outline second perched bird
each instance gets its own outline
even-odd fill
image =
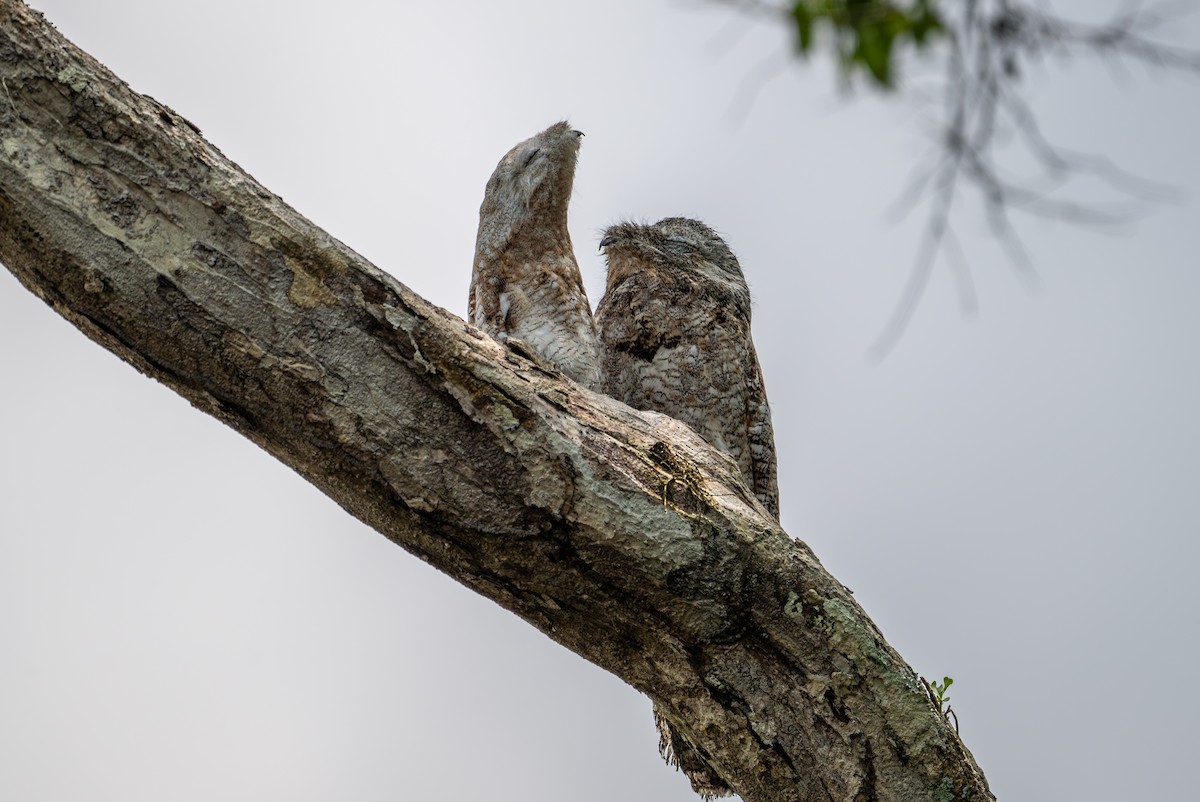
[[[500,161],[487,184],[481,209],[468,306],[468,321],[485,330],[488,334],[590,388],[598,388],[600,377],[596,330],[567,227],[567,210],[572,190],[581,134],[562,121],[513,147]]]
[[[651,225],[623,223],[607,228],[601,241],[608,261],[607,290],[596,311],[605,392],[635,408],[660,412],[685,422],[713,446],[729,454],[738,463],[746,484],[775,518],[779,515],[776,457],[770,411],[750,331],[751,307],[749,290],[736,257],[718,234],[700,221],[684,218],[667,218]]]
[[[667,218],[652,225],[624,223],[607,228],[600,243],[608,262],[607,289],[596,311],[605,392],[637,409],[661,412],[686,423],[711,445],[727,453],[737,462],[745,482],[772,516],[778,519],[779,509],[775,447],[769,406],[750,331],[751,306],[749,290],[736,257],[719,235],[701,221],[683,218]],[[723,779],[656,704],[655,715],[663,757],[684,771],[696,792],[708,799],[733,793]]]

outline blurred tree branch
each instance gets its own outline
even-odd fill
[[[907,92],[938,107],[933,124],[933,143],[894,206],[903,217],[925,208],[925,229],[902,297],[871,351],[880,358],[893,348],[914,315],[939,255],[945,255],[953,272],[963,311],[974,312],[976,301],[970,270],[953,230],[950,213],[966,190],[981,199],[993,235],[1005,246],[1015,266],[1026,268],[1029,261],[1010,217],[1016,211],[1092,227],[1107,227],[1130,221],[1144,203],[1179,200],[1180,194],[1171,187],[1130,174],[1105,155],[1078,151],[1051,142],[1022,92],[1022,79],[1031,66],[1052,59],[1099,58],[1112,65],[1127,59],[1169,70],[1200,73],[1200,52],[1172,45],[1155,36],[1193,9],[1193,4],[1129,2],[1101,24],[1070,21],[1047,9],[1047,4],[1017,0],[788,0],[715,0],[743,11],[777,20],[794,32],[797,54],[804,59],[825,45],[831,47],[845,86],[861,83],[883,92]],[[906,66],[917,59],[941,63],[941,75],[932,93],[904,79]],[[1082,178],[1095,179],[1108,193],[1107,197],[1079,200],[1068,194],[1071,183]],[[1016,178],[1007,167],[1014,162],[1033,163],[1035,175]],[[1016,152],[1000,158],[999,145],[1016,142]]]

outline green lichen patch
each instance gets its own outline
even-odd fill
[[[498,401],[493,401],[492,410],[498,421],[501,428],[508,430],[517,429],[520,425],[520,421],[516,416],[511,408],[504,404]]]
[[[67,66],[60,71],[56,77],[59,82],[66,85],[76,93],[83,93],[89,87],[89,80],[87,74],[74,66]]]

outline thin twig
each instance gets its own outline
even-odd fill
[[[1169,44],[1155,37],[1194,8],[1194,3],[1128,0],[1104,23],[1075,22],[1061,17],[1029,0],[946,0],[940,5],[946,54],[941,109],[934,140],[934,158],[924,154],[888,212],[899,219],[925,207],[925,228],[898,303],[869,352],[880,360],[898,343],[920,304],[938,258],[945,254],[964,314],[973,314],[979,307],[967,258],[951,224],[951,215],[967,189],[980,198],[993,237],[1003,246],[1015,268],[1032,277],[1032,263],[1011,217],[1014,211],[1105,231],[1119,230],[1142,214],[1144,203],[1182,202],[1185,196],[1176,188],[1129,173],[1106,156],[1060,147],[1047,138],[1019,87],[1028,67],[1055,58],[1099,57],[1104,64],[1119,64],[1125,58],[1166,69],[1200,73],[1200,51]],[[800,0],[709,0],[730,6],[744,13],[781,19],[790,27],[796,24],[791,12]],[[1031,177],[1010,178],[999,159],[1001,145],[1020,147],[1017,157],[1030,157],[1038,170]],[[1068,195],[1078,178],[1097,179],[1111,196],[1076,200]],[[767,81],[760,64],[751,87],[738,92],[738,108],[747,109]],[[923,87],[897,85],[924,104],[934,100]],[[875,0],[880,15],[893,7],[891,0]],[[858,19],[873,9],[859,5],[855,11]],[[848,25],[825,18],[826,28]]]

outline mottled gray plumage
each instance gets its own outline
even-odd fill
[[[637,409],[659,411],[684,422],[715,447],[729,454],[739,465],[745,482],[770,513],[778,519],[779,506],[773,429],[761,372],[751,337],[751,297],[736,257],[719,235],[702,222],[684,218],[668,218],[651,225],[624,223],[607,228],[601,241],[608,261],[607,290],[596,311],[605,392]],[[663,757],[686,773],[696,792],[707,798],[728,795],[733,791],[674,723],[656,705],[655,714]]]
[[[751,337],[751,305],[749,291],[736,257],[719,235],[701,221],[668,217],[652,225],[625,223],[607,228],[601,241],[608,261],[607,290],[596,311],[605,392],[635,408],[663,412],[688,424],[712,445],[730,455],[740,466],[745,482],[772,515],[778,518],[779,507],[774,436],[762,375]]]
[[[563,121],[516,145],[500,161],[487,184],[481,209],[468,306],[468,320],[502,342],[560,371],[587,387],[598,388],[600,376],[597,338],[591,312],[568,231],[567,214],[582,134]]]

